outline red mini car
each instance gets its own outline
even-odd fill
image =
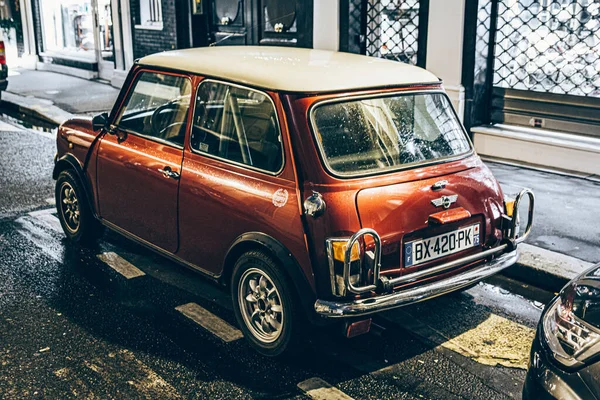
[[[58,151],[54,173],[58,214],[67,237],[80,243],[96,238],[104,225],[230,288],[238,323],[251,344],[266,356],[282,354],[307,321],[318,323],[342,317],[348,337],[368,330],[371,313],[417,302],[469,286],[509,266],[517,260],[516,245],[530,233],[533,213],[533,194],[526,189],[513,199],[505,199],[495,178],[478,157],[437,77],[424,70],[397,62],[329,51],[270,47],[217,47],[160,53],[140,59],[132,69],[110,114],[69,120],[60,127],[57,140]],[[529,196],[527,226],[519,237],[518,208],[524,195]]]

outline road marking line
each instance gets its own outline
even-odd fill
[[[353,400],[353,398],[319,378],[311,378],[297,384],[299,385],[296,386],[312,399],[317,400]]]
[[[501,365],[507,367],[523,369],[527,369],[528,362],[531,345],[535,335],[535,330],[504,317],[491,313],[479,324],[457,335],[446,332],[444,327],[435,327],[418,319],[411,314],[399,310],[392,313],[382,314],[383,319],[399,324],[409,331],[446,349],[453,351],[481,364],[493,366]],[[402,319],[402,324],[397,320]]]
[[[531,344],[534,340],[535,330],[503,317],[491,313],[489,318],[473,328],[446,341],[442,346],[472,359],[481,364],[494,366],[499,365],[514,368],[527,369]]]
[[[36,220],[28,216],[24,216],[17,219],[15,222],[21,225],[22,229],[17,229],[17,232],[30,241],[44,252],[48,256],[60,263],[63,262],[63,255],[64,247],[56,237],[45,228],[46,224],[41,224],[45,226],[42,228],[40,224],[36,223]]]
[[[50,198],[45,199],[45,202],[50,205],[54,205],[53,206],[56,204],[55,199],[54,197]]]
[[[99,378],[110,385],[121,384],[125,381],[137,392],[135,397],[150,399],[157,398],[174,399],[178,399],[182,398],[175,388],[161,376],[137,358],[131,351],[124,349],[114,353],[109,353],[107,357],[96,357],[90,361],[84,360],[83,364],[92,371],[97,374]],[[92,378],[94,382],[98,380]],[[127,397],[127,393],[123,396]]]
[[[38,217],[41,215],[52,214],[55,212],[55,208],[48,208],[46,209],[35,211],[30,212],[27,214],[33,217]]]
[[[1,121],[0,122],[0,131],[11,132],[19,132],[22,130],[15,126],[5,122]]]
[[[45,209],[37,211],[31,212],[28,215],[36,219],[41,222],[46,226],[51,229],[61,234],[63,231],[62,227],[58,218],[54,213],[57,209],[51,208],[49,209]]]
[[[225,342],[231,342],[243,337],[242,332],[225,321],[195,303],[188,303],[174,308],[185,316],[215,335]]]
[[[98,258],[110,267],[125,277],[125,278],[130,279],[137,277],[144,276],[145,273],[121,257],[117,254],[113,252],[105,252],[97,255]]]

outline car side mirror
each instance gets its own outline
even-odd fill
[[[92,122],[92,126],[94,131],[98,131],[104,129],[108,129],[109,122],[109,118],[108,113],[105,112],[100,114],[93,117]]]

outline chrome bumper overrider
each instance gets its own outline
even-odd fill
[[[357,300],[335,301],[317,300],[314,307],[317,313],[323,316],[333,318],[360,316],[418,302],[442,295],[463,288],[487,278],[512,265],[517,261],[518,251],[514,250],[496,258],[485,264],[455,276],[442,280],[399,291],[395,293]]]

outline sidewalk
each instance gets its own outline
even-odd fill
[[[493,162],[486,162],[507,194],[515,193],[525,186],[531,188],[536,196],[536,206],[534,227],[526,244],[520,246],[521,257],[518,265],[508,270],[507,274],[533,285],[556,291],[567,281],[590,266],[600,261],[600,189],[600,181],[536,170]],[[20,110],[44,117],[58,123],[74,114],[93,114],[110,110],[119,91],[109,85],[45,71],[18,70],[19,75],[9,76],[8,92],[3,94],[4,105],[17,106]]]
[[[44,117],[57,124],[61,122],[75,114],[93,115],[111,109],[118,94],[119,90],[109,85],[96,81],[91,81],[70,76],[46,71],[35,71],[23,69],[9,71],[7,91],[2,94],[2,99],[10,105],[19,107],[20,111],[33,111],[36,117]]]

